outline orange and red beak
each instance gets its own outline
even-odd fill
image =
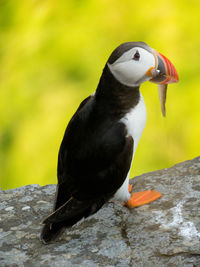
[[[159,95],[161,104],[161,109],[164,117],[166,113],[165,109],[165,105],[167,92],[167,85],[170,83],[175,83],[179,81],[178,73],[177,72],[174,66],[169,59],[168,60],[165,56],[158,52],[154,50],[155,63],[155,67],[151,67],[147,72],[147,76],[153,77],[148,81],[158,84]]]
[[[149,81],[159,84],[164,84],[175,83],[179,81],[178,73],[177,72],[174,66],[169,59],[168,60],[165,56],[158,52],[154,50],[155,63],[155,67],[154,70],[156,71],[151,71],[152,75],[152,79]]]

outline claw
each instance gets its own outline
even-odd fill
[[[133,185],[134,184],[129,184],[128,187],[129,194],[132,190],[133,186]]]
[[[145,191],[133,193],[128,201],[124,203],[124,205],[130,208],[141,206],[145,204],[147,204],[161,197],[162,195],[161,193],[155,190],[149,190]]]

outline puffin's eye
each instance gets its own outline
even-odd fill
[[[134,60],[138,61],[140,59],[140,55],[138,51],[139,50],[137,50],[133,57]]]

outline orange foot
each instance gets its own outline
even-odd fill
[[[144,191],[133,193],[128,201],[123,204],[129,208],[131,208],[141,206],[145,204],[147,204],[161,197],[162,195],[161,193],[155,190],[146,190],[148,191]],[[129,185],[129,191],[130,193],[132,189],[132,185]]]

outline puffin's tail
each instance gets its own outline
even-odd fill
[[[41,241],[45,244],[46,244],[54,240],[58,237],[64,232],[66,228],[71,226],[73,225],[83,218],[85,218],[92,214],[96,212],[102,207],[105,202],[105,199],[99,199],[95,201],[93,200],[88,200],[80,201],[72,197],[69,200],[56,210],[47,217],[42,221],[42,224],[44,224],[40,237]]]
[[[65,227],[59,223],[56,223],[52,224],[45,224],[42,229],[40,237],[40,239],[44,244],[48,244],[50,242],[54,240],[58,237],[64,232],[66,227]]]

